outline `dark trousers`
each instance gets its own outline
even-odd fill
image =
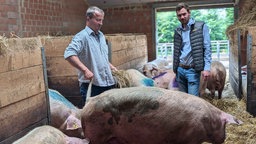
[[[115,86],[115,85],[104,87],[103,87],[92,85],[91,90],[91,97],[97,96],[98,95],[105,91],[109,90],[116,87]],[[86,102],[86,97],[88,89],[89,83],[82,83],[82,85],[80,87],[80,93],[83,99],[84,103]]]

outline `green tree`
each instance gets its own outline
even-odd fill
[[[232,8],[221,8],[217,9],[207,9],[191,10],[191,16],[197,20],[206,22],[210,30],[210,34],[211,40],[227,40],[227,37],[225,33],[226,30],[229,25],[233,24],[234,20],[234,9]],[[175,28],[180,24],[176,16],[176,12],[174,11],[170,11],[166,12],[157,12],[156,16],[157,26],[157,35],[158,39],[157,39],[159,43],[172,43],[173,41],[173,37]]]

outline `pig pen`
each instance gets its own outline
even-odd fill
[[[256,125],[255,127],[256,120],[250,114],[246,112],[246,105],[244,100],[239,101],[236,96],[231,86],[229,79],[229,71],[227,68],[227,74],[225,87],[223,93],[223,99],[219,100],[214,99],[210,99],[210,97],[203,97],[207,100],[224,111],[230,113],[235,116],[242,120],[244,124],[240,126],[227,125],[227,138],[225,142],[226,144],[241,143],[252,143],[256,142],[254,139],[256,132]],[[119,34],[112,34],[110,35],[105,35],[108,41],[111,49],[110,59],[113,65],[117,66],[117,68],[125,70],[131,68],[138,68],[147,62],[146,41],[145,35]],[[78,85],[76,78],[76,73],[74,69],[64,60],[63,55],[65,49],[73,36],[68,36],[66,37],[46,37],[42,42],[45,47],[46,51],[47,66],[48,76],[48,80],[53,78],[58,79],[66,79],[68,85],[73,84]],[[60,69],[69,69],[62,72],[66,74],[59,77],[57,71],[59,67],[63,67]],[[61,89],[56,89],[65,96],[70,96],[64,93]],[[55,84],[61,84],[61,80]],[[72,93],[69,98],[72,100]],[[71,79],[73,82],[69,83]]]
[[[76,76],[75,70],[70,66],[71,70],[68,69],[69,65],[63,58],[63,51],[71,39],[71,37],[53,38],[47,37],[45,38],[41,38],[38,42],[38,39],[30,41],[25,38],[20,39],[24,44],[18,42],[14,40],[15,45],[10,49],[11,55],[7,55],[7,54],[3,47],[7,46],[6,43],[1,43],[0,55],[2,59],[0,62],[3,67],[0,71],[1,82],[0,89],[5,91],[0,92],[1,107],[0,114],[0,118],[2,122],[1,129],[11,129],[9,132],[3,131],[0,136],[2,139],[0,143],[7,143],[6,138],[14,136],[16,132],[24,130],[29,131],[33,128],[47,123],[47,101],[45,93],[46,92],[44,83],[41,53],[39,47],[43,46],[51,49],[49,50],[45,48],[47,67],[48,81],[54,73],[64,73],[62,80],[70,77],[66,75]],[[222,110],[235,116],[244,122],[244,124],[239,126],[229,125],[227,127],[227,137],[225,142],[226,144],[241,143],[256,143],[255,137],[256,135],[256,119],[246,111],[245,102],[243,98],[240,102],[234,93],[230,83],[228,73],[227,74],[226,84],[223,93],[223,99],[219,100],[211,99],[207,96],[203,98]],[[123,57],[127,57],[122,63],[126,66],[116,65],[122,68],[126,67],[126,69],[130,68],[135,68],[136,65],[126,64],[133,60],[129,58],[130,54]],[[140,56],[136,56],[142,59],[142,65],[146,57],[145,55]],[[127,42],[125,51],[129,51],[128,47],[133,45]],[[27,89],[22,90],[25,93],[20,93],[18,97],[18,92],[22,87]],[[58,53],[53,57],[51,51],[58,51]],[[57,67],[65,68],[64,71],[59,72],[59,70],[64,70],[55,68]],[[139,41],[139,36],[135,42],[143,42],[144,40]],[[141,54],[145,54],[147,51],[143,49]],[[135,38],[129,42],[131,43],[135,41],[136,35]],[[34,49],[35,41],[38,43]],[[67,39],[65,44],[62,39]],[[143,47],[141,43],[137,45]],[[137,51],[134,47],[132,51]],[[53,65],[48,65],[50,61]],[[28,69],[30,73],[25,73]],[[17,85],[14,90],[13,85]],[[21,136],[20,133],[15,137]],[[114,59],[112,59],[112,63],[114,63]],[[11,95],[7,93],[11,91]],[[116,38],[120,39],[117,35]],[[56,43],[59,43],[60,47]],[[112,45],[116,43],[112,43]],[[59,50],[59,48],[63,49]]]
[[[49,122],[49,117],[48,102],[46,88],[44,71],[44,67],[41,54],[41,49],[42,45],[39,38],[13,38],[9,39],[5,37],[0,37],[0,104],[0,144],[9,144],[20,137],[24,135],[30,130],[36,127],[50,123]]]
[[[82,108],[83,106],[82,99],[79,92],[79,86],[76,69],[69,64],[64,58],[63,55],[66,48],[74,36],[61,36],[57,37],[43,36],[41,38],[42,44],[45,49],[46,64],[47,70],[49,88],[53,89],[58,91],[76,106]],[[105,35],[109,48],[109,59],[112,64],[119,69],[127,69],[131,68],[138,69],[142,67],[146,63],[147,59],[147,40],[146,35],[142,34],[135,34],[129,33],[123,34],[109,34]]]

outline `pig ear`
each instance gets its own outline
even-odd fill
[[[243,122],[231,115],[226,113],[222,113],[221,117],[225,119],[225,120],[229,125],[231,123],[240,125],[240,124],[244,123]]]
[[[67,118],[66,123],[67,125],[66,130],[74,130],[82,127],[81,124],[81,120],[80,120],[74,116],[72,115],[71,115]]]
[[[151,71],[156,70],[158,71],[160,69],[158,67],[154,66],[153,66]]]

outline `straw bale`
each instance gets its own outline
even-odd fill
[[[125,70],[119,70],[117,71],[112,71],[112,73],[117,83],[117,87],[120,88],[130,87],[131,84],[130,79],[131,79]]]
[[[3,36],[0,36],[0,55],[2,55],[6,54],[6,50],[8,46],[7,38]]]
[[[248,0],[243,0],[243,4],[242,2],[241,5],[239,6],[241,6],[240,10],[242,15],[247,13],[251,11],[255,8],[256,4],[256,1]]]
[[[239,30],[237,29],[241,30],[241,34],[244,35],[247,30],[248,32],[247,27],[252,26],[256,26],[256,1],[246,0],[243,3],[243,7],[241,9],[241,14],[237,20],[236,20],[234,24],[229,26],[226,31],[226,35],[231,39],[232,31]]]
[[[41,42],[34,38],[7,38],[3,36],[0,36],[0,55],[11,55],[18,52],[22,52],[33,51],[41,46]]]

